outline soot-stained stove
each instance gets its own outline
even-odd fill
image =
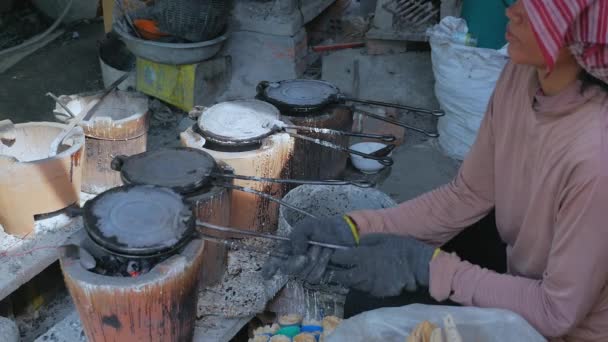
[[[71,238],[68,246],[62,250],[60,261],[66,284],[77,307],[88,341],[186,341],[192,338],[196,316],[196,300],[201,278],[205,276],[203,265],[205,244],[194,234],[194,217],[189,206],[179,194],[170,189],[151,186],[123,186],[105,192],[85,204],[83,216],[85,229]]]
[[[294,147],[295,141],[287,133],[278,133],[270,135],[254,143],[242,144],[216,144],[205,133],[198,123],[180,134],[181,145],[206,152],[218,161],[228,165],[236,174],[250,176],[272,178],[291,178],[291,173]],[[232,192],[230,225],[237,228],[254,230],[260,232],[275,232],[278,222],[278,205],[270,200],[251,193],[241,192]],[[281,198],[287,193],[288,187],[281,184],[264,183],[245,180],[234,180],[235,185],[245,187],[268,194],[274,197]],[[256,110],[258,101],[239,101],[242,110]],[[191,115],[198,118],[205,109],[196,107]],[[219,113],[223,112],[221,105],[218,109]],[[262,102],[262,106],[266,109],[266,104]]]

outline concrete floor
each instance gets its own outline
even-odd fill
[[[97,41],[103,38],[103,24],[98,22],[71,27],[69,31],[45,47],[22,60],[16,65],[4,73],[0,74],[0,120],[11,119],[16,123],[32,121],[54,121],[52,111],[55,106],[51,98],[44,96],[48,92],[52,92],[58,96],[62,94],[72,94],[102,89],[101,73],[98,60]],[[78,33],[79,38],[73,39],[74,32]]]

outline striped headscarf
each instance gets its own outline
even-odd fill
[[[608,84],[608,0],[522,0],[528,13],[534,31],[550,71],[553,69],[560,50],[563,46],[568,46],[579,63],[588,73]]]

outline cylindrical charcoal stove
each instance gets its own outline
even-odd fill
[[[290,136],[306,141],[318,139],[314,137],[300,135],[294,132],[303,129],[309,132],[309,127],[290,126],[292,124],[280,120],[280,113],[273,105],[257,100],[242,100],[221,103],[209,108],[196,108],[190,115],[198,118],[198,123],[181,135],[183,145],[202,150],[231,166],[238,175],[262,178],[292,178],[291,169],[295,161],[293,155],[294,141]],[[237,228],[271,232],[277,228],[278,207],[268,199],[247,192],[233,193],[231,225]],[[235,184],[281,198],[286,192],[286,187],[280,184],[272,184],[272,182],[252,182],[248,179],[236,179]],[[312,168],[318,168],[315,157],[302,156],[303,159],[311,158],[313,162]],[[316,145],[332,142],[317,141]],[[303,167],[307,163],[303,163],[298,167]]]
[[[251,176],[271,178],[289,178],[294,145],[294,141],[286,134],[276,134],[263,139],[260,144],[249,146],[240,147],[235,144],[233,148],[224,146],[220,146],[208,143],[199,127],[195,125],[181,134],[181,141],[183,146],[202,150],[210,154],[213,158],[230,166],[236,174]],[[278,204],[268,199],[252,193],[242,192],[233,192],[232,197],[230,225],[242,229],[253,229],[259,232],[272,232],[276,230],[278,219]],[[286,185],[273,183],[266,183],[236,179],[233,184],[266,193],[274,197],[281,198],[287,193]],[[237,110],[255,109],[257,102],[243,101],[243,106]]]
[[[147,132],[149,125],[149,117],[148,98],[141,94],[132,92],[115,91],[108,95],[94,110],[93,116],[80,124],[85,133],[87,143],[86,148],[87,161],[83,169],[83,176],[82,191],[93,194],[98,194],[108,189],[122,185],[121,177],[109,167],[114,155],[132,155],[146,151],[147,141]],[[99,101],[101,94],[88,96],[71,95],[59,97],[60,101],[69,108],[73,114],[79,115],[84,111],[90,111]],[[54,113],[59,120],[66,121],[72,119],[69,113],[58,104]]]
[[[87,339],[92,342],[127,341],[191,341],[193,336],[200,277],[205,277],[205,242],[196,238],[191,210],[180,195],[169,189],[150,186],[128,186],[115,188],[99,195],[85,205],[83,216],[85,230],[76,234],[62,251],[60,261],[65,281],[80,316]]]
[[[293,178],[312,179],[318,178],[327,179],[332,179],[340,177],[344,171],[348,160],[348,154],[332,149],[327,148],[309,141],[298,140],[295,145],[293,161],[292,174]],[[319,112],[310,114],[305,116],[296,116],[283,114],[282,117],[292,122],[296,125],[317,128],[324,128],[345,131],[351,130],[353,123],[352,109],[346,106],[336,105]],[[335,135],[329,136],[312,132],[310,136],[314,138],[323,139],[345,148],[349,147],[349,137],[342,135]]]
[[[153,185],[167,187],[184,196],[185,200],[191,207],[195,217],[199,220],[219,225],[226,225],[230,224],[231,193],[227,187],[214,184],[205,179],[204,175],[212,169],[219,174],[231,174],[232,172],[228,166],[222,163],[217,163],[206,155],[200,156],[197,152],[186,149],[163,149],[130,156],[116,156],[112,163],[112,167],[121,178],[125,184],[144,185]],[[225,245],[207,242],[205,247],[203,267],[205,274],[202,280],[203,286],[210,286],[220,281],[226,268],[227,258],[227,249]],[[209,235],[222,238],[227,235],[216,232],[209,232]],[[225,180],[225,184],[231,185],[233,180]]]
[[[51,146],[66,129],[66,125],[56,123],[38,122],[27,123],[15,125],[15,141],[9,146],[0,142],[0,223],[6,233],[18,236],[26,236],[34,233],[36,216],[43,214],[56,213],[73,205],[79,205],[82,170],[84,162],[85,139],[82,129],[78,128],[74,129],[62,143],[58,151],[51,151]]]

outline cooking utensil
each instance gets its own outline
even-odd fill
[[[270,82],[264,81],[257,85],[257,99],[267,102],[276,106],[281,112],[296,116],[300,116],[321,111],[330,106],[350,102],[401,109],[409,112],[430,115],[437,117],[446,115],[442,110],[432,110],[371,100],[363,100],[353,97],[348,97],[342,94],[339,89],[330,83],[318,80],[295,79],[276,82]],[[380,116],[359,110],[362,114],[424,134],[430,137],[438,137],[437,133],[414,127],[394,120],[386,119]]]
[[[369,112],[358,108],[357,111],[358,112],[365,115],[375,119],[379,120],[399,126],[411,130],[421,133],[429,137],[435,138],[439,137],[439,133],[433,132],[429,132],[425,130],[411,126],[401,122],[388,118]]]
[[[394,149],[396,146],[395,144],[391,144],[372,153],[370,154],[372,155],[380,157],[389,155]]]
[[[195,231],[195,221],[192,210],[179,194],[170,189],[152,186],[136,186],[130,185],[111,189],[86,202],[82,212],[85,230],[93,242],[101,248],[112,254],[129,258],[144,258],[160,256],[169,254],[188,243]]]
[[[297,114],[304,114],[321,110],[330,105],[351,102],[401,109],[416,113],[431,115],[439,117],[446,115],[442,110],[432,110],[397,104],[349,97],[340,92],[339,88],[328,82],[319,80],[297,79],[274,82],[262,81],[257,85],[257,98],[274,105],[282,111]]]
[[[220,103],[208,108],[196,110],[192,113],[198,113],[198,126],[205,139],[220,146],[249,146],[259,144],[266,138],[275,133],[284,132],[295,138],[312,142],[319,145],[349,153],[353,153],[363,157],[376,160],[384,165],[389,166],[393,164],[392,158],[384,157],[376,157],[349,149],[320,139],[307,137],[299,134],[290,132],[286,127],[303,128],[299,126],[289,126],[280,120],[280,112],[271,104],[257,100],[240,100]],[[392,136],[386,136],[345,132],[333,130],[329,130],[325,132],[338,132],[342,135],[365,136],[383,140],[394,141]],[[312,131],[318,134],[323,134],[323,129],[316,129],[307,127],[303,130]]]
[[[153,185],[170,188],[179,193],[184,194],[191,193],[210,183],[217,183],[221,180],[237,179],[264,182],[291,184],[326,185],[334,186],[351,185],[363,188],[373,187],[374,183],[364,180],[349,181],[335,180],[312,180],[278,179],[262,177],[239,175],[223,172],[218,166],[214,158],[205,151],[193,148],[179,147],[168,149],[162,149],[129,156],[115,156],[111,164],[111,168],[116,171],[121,172],[121,177],[126,184]]]
[[[195,225],[216,231],[225,233],[238,234],[240,235],[261,238],[278,241],[291,241],[288,237],[279,236],[271,234],[260,233],[252,231],[248,231],[235,228],[216,225],[207,222],[197,221]],[[340,250],[351,249],[347,246],[313,241],[308,241],[309,245],[322,247],[336,250]]]
[[[288,238],[262,233],[251,232],[234,228],[221,226],[195,220],[192,210],[181,195],[171,189],[155,186],[128,185],[111,189],[99,195],[86,203],[83,209],[76,211],[72,211],[72,215],[82,215],[84,223],[85,230],[93,242],[102,249],[112,254],[128,258],[148,258],[169,255],[185,245],[193,238],[200,237],[209,241],[209,237],[200,227],[219,232],[249,236],[281,241],[289,241]],[[349,247],[311,241],[310,244],[334,249],[344,249]],[[89,267],[94,264],[94,260],[80,250],[72,249],[75,253],[81,253]]]
[[[169,188],[178,193],[187,195],[195,192],[209,184],[255,194],[265,198],[310,217],[315,216],[292,205],[265,193],[248,188],[232,184],[226,180],[237,179],[265,182],[297,184],[340,185],[353,185],[358,187],[367,188],[374,185],[367,181],[337,181],[331,180],[325,181],[321,180],[317,181],[286,179],[276,179],[260,177],[236,175],[223,171],[217,164],[214,158],[206,152],[198,149],[181,147],[170,149],[164,149],[146,152],[128,157],[124,156],[116,156],[111,163],[111,169],[121,172],[121,178],[125,184],[138,185],[151,185]]]
[[[355,168],[362,172],[366,174],[374,174],[384,169],[386,167],[378,162],[373,160],[362,158],[357,155],[351,154],[350,157],[352,163]],[[364,153],[375,153],[378,149],[385,148],[385,145],[380,143],[374,142],[362,142],[354,144],[350,147],[351,150],[358,151]],[[388,155],[390,157],[390,151]]]

